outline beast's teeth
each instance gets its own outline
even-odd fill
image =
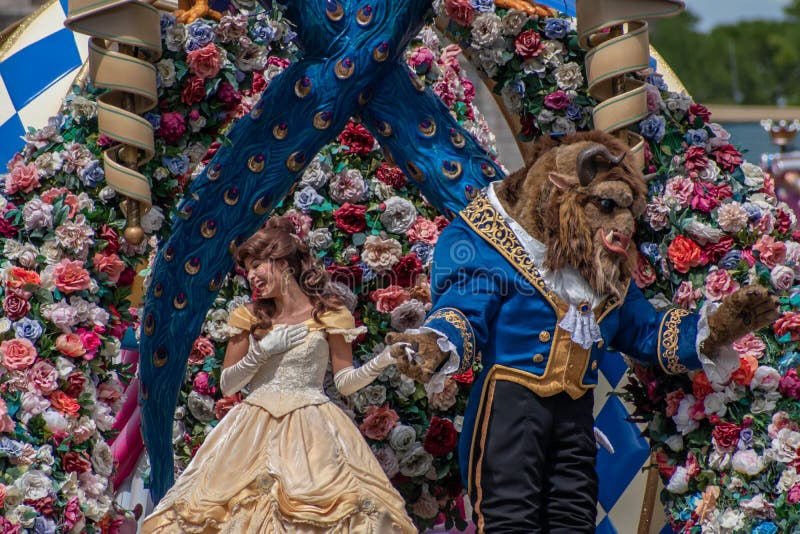
[[[614,238],[614,234],[613,230],[607,233],[606,238],[607,242],[611,243],[611,241],[612,243]]]

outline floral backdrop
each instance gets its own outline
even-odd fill
[[[145,116],[156,127],[158,156],[143,170],[151,178],[155,206],[142,221],[153,238],[136,248],[123,240],[119,198],[105,183],[98,156],[111,141],[97,135],[93,87],[69,98],[60,116],[26,136],[24,149],[9,163],[1,209],[3,315],[0,319],[0,532],[114,532],[123,519],[113,503],[111,443],[113,416],[132,370],[118,363],[119,339],[136,318],[128,299],[136,271],[147,264],[158,238],[169,233],[168,217],[184,186],[224,140],[225,126],[248,111],[260,93],[293,57],[291,28],[275,9],[182,25],[166,14],[161,18],[166,55],[158,62],[160,106]],[[785,313],[774,326],[736,342],[742,365],[727,384],[711,384],[703,372],[674,377],[635,365],[623,395],[635,405],[637,421],[645,423],[666,488],[660,497],[676,532],[789,532],[800,525],[800,407],[799,296],[794,284],[800,272],[794,213],[776,199],[772,179],[747,162],[706,109],[683,94],[671,93],[657,74],[644,71],[650,116],[637,127],[649,142],[648,168],[660,176],[650,185],[650,205],[640,225],[637,283],[655,305],[697,309],[748,283],[763,283],[781,297]],[[369,331],[354,344],[356,360],[364,361],[380,350],[384,333],[420,325],[429,301],[426,274],[435,240],[446,223],[382,154],[374,139],[357,122],[352,124],[314,160],[278,212],[289,216],[330,272],[344,301]],[[523,140],[591,128],[591,101],[586,93],[583,59],[570,19],[532,18],[521,12],[496,8],[491,0],[444,0],[434,5],[447,24],[443,31],[494,85],[508,109],[520,115]],[[390,368],[371,386],[344,400],[329,383],[328,393],[353,416],[420,528],[440,521],[463,526],[455,498],[463,492],[453,452],[472,372],[451,378],[442,394],[431,395]],[[230,310],[250,297],[240,272],[228,280],[195,343],[175,420],[176,470],[182,470],[207,433],[240,398],[220,398],[218,381]],[[472,103],[474,89],[455,60],[460,50],[426,27],[406,55],[410,65],[489,151],[494,139]]]

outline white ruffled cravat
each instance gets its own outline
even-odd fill
[[[602,339],[600,328],[595,319],[594,309],[602,302],[605,297],[596,293],[578,271],[570,267],[555,271],[549,271],[543,267],[547,253],[546,246],[532,236],[513,219],[506,212],[496,195],[494,187],[498,182],[493,182],[487,189],[487,198],[494,209],[502,216],[534,263],[548,288],[570,307],[558,326],[569,332],[571,339],[585,349]]]

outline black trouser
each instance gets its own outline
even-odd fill
[[[472,454],[472,490],[470,496],[475,510],[474,517],[479,532],[490,534],[518,533],[533,534],[582,534],[595,532],[596,506],[598,483],[595,469],[596,447],[593,432],[593,396],[591,391],[575,401],[564,392],[551,397],[540,397],[523,386],[507,381],[498,381],[483,386],[494,388],[476,422],[477,435]]]

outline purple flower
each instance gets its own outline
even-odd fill
[[[174,157],[170,157],[166,156],[162,158],[162,164],[174,175],[181,176],[187,173],[189,169],[189,158],[185,155]]]
[[[153,127],[156,131],[160,127],[161,123],[161,115],[156,113],[148,112],[142,115]]]
[[[297,208],[303,211],[307,211],[314,205],[323,204],[324,198],[310,185],[294,193],[294,203]]]
[[[645,242],[640,245],[640,252],[649,259],[652,263],[657,264],[660,260],[661,256],[656,243],[650,242]]]
[[[42,325],[36,320],[25,317],[14,323],[13,326],[15,333],[15,337],[23,339],[27,339],[34,343],[42,334],[43,330]]]
[[[685,141],[690,145],[697,146],[704,146],[708,139],[708,132],[704,129],[689,129],[684,136]]]
[[[569,23],[566,19],[556,18],[551,18],[546,21],[544,33],[548,39],[563,39],[569,31]]]
[[[357,265],[361,268],[363,272],[362,277],[362,281],[366,283],[376,278],[377,275],[374,270],[373,270],[364,263],[360,261]]]
[[[160,17],[160,23],[161,33],[162,39],[165,35],[167,30],[168,29],[173,26],[176,22],[176,18],[173,14],[166,12],[162,11]]]
[[[574,104],[570,104],[565,111],[566,117],[574,122],[577,122],[581,120],[583,116],[583,111],[581,107]]]
[[[427,263],[431,258],[433,250],[431,246],[421,241],[417,241],[411,246],[410,250],[415,253],[420,261],[423,265]]]
[[[93,188],[97,186],[100,182],[104,181],[105,177],[103,165],[97,160],[93,160],[91,164],[84,168],[80,176],[81,182],[87,187]]]
[[[212,27],[200,20],[196,20],[187,26],[187,39],[184,47],[186,52],[189,52],[203,47],[212,41],[214,37],[214,33]]]
[[[266,20],[260,20],[253,26],[252,33],[254,41],[261,43],[271,42],[275,37],[277,33],[276,29]]]
[[[495,7],[494,0],[470,0],[471,6],[477,11],[481,13],[493,12]]]
[[[738,265],[741,260],[742,255],[740,250],[732,250],[727,253],[719,260],[718,265],[721,268],[727,270],[734,270]]]
[[[652,115],[639,123],[639,126],[641,135],[648,139],[652,140],[659,143],[663,140],[665,133],[666,121],[661,115]]]

